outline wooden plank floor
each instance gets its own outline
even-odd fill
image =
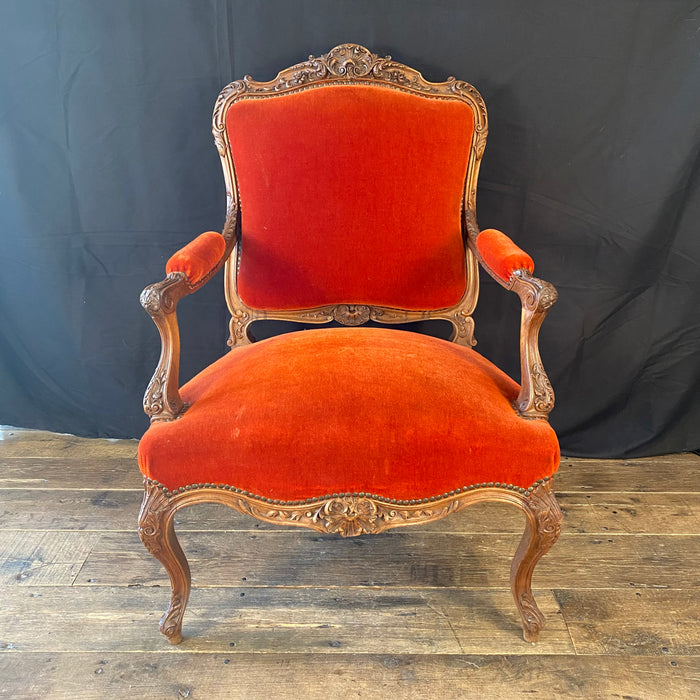
[[[509,564],[524,525],[523,515],[509,505],[484,503],[429,525],[345,540],[304,530],[284,529],[255,521],[220,506],[194,506],[178,514],[178,533],[192,566],[194,589],[184,622],[185,642],[172,648],[156,629],[170,590],[165,572],[140,544],[135,529],[142,488],[133,441],[88,440],[42,432],[4,430],[0,440],[0,698],[285,698],[297,694],[306,698],[492,698],[698,698],[700,692],[700,457],[690,454],[624,461],[564,459],[555,487],[564,513],[563,535],[539,565],[532,583],[548,623],[537,646],[524,643],[508,587]]]

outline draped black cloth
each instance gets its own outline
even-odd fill
[[[475,84],[489,109],[490,133],[480,178],[478,209],[480,227],[501,228],[536,259],[536,273],[555,284],[561,293],[541,332],[541,351],[558,397],[552,420],[566,454],[585,456],[634,456],[700,448],[700,88],[700,13],[694,2],[637,0],[577,2],[569,0],[337,0],[333,2],[218,0],[2,0],[0,14],[0,423],[96,436],[139,437],[148,425],[139,404],[160,350],[155,327],[137,303],[140,289],[163,276],[168,255],[206,229],[220,230],[225,212],[222,176],[210,132],[210,116],[217,93],[229,81],[246,74],[269,80],[282,68],[350,40],[419,69],[431,81],[455,75]],[[181,304],[182,376],[185,380],[225,351],[227,316],[219,276]],[[517,379],[519,299],[485,278],[476,319],[477,349]]]

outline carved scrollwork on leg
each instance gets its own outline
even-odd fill
[[[524,640],[536,643],[540,631],[545,623],[545,619],[538,607],[532,594],[531,581],[535,565],[549,550],[559,537],[562,518],[562,513],[554,495],[551,491],[551,482],[539,484],[524,502],[522,506],[527,516],[527,522],[524,534],[514,558],[511,569],[511,587],[515,602],[522,619]]]
[[[169,576],[172,589],[170,604],[160,621],[160,630],[172,644],[178,644],[182,638],[181,630],[183,618],[189,595],[191,582],[189,566],[175,534],[173,520],[174,510],[160,486],[146,480],[144,497],[139,517],[139,537],[148,551],[163,564]]]

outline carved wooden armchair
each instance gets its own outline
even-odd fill
[[[213,131],[226,181],[227,211],[223,233],[204,233],[168,260],[166,279],[145,289],[140,300],[160,331],[163,352],[143,403],[152,423],[139,445],[139,463],[146,484],[138,531],[145,546],[166,568],[172,585],[171,603],[159,626],[170,642],[178,644],[190,587],[190,569],[174,532],[173,515],[186,504],[220,502],[265,521],[351,536],[432,521],[481,501],[509,502],[526,512],[526,529],[511,566],[511,586],[527,640],[536,641],[544,620],[530,591],[533,568],[559,536],[561,513],[550,487],[560,459],[557,438],[546,420],[555,400],[538,352],[538,330],[557,293],[551,284],[533,277],[533,260],[500,231],[478,229],[475,214],[477,174],[487,135],[487,113],[481,97],[471,85],[454,79],[432,84],[413,69],[349,43],[281,72],[272,82],[258,82],[247,77],[225,87],[214,106]],[[225,294],[231,314],[229,352],[180,388],[178,384],[179,341],[176,308],[178,301],[203,285],[225,265]],[[478,297],[478,262],[496,281],[522,298],[520,386],[474,350],[472,314]],[[248,330],[255,319],[283,319],[322,325],[335,320],[343,326],[295,332],[252,343]],[[453,323],[452,342],[385,327],[356,328],[369,320],[391,324],[442,318]]]

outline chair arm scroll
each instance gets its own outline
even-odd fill
[[[176,312],[177,302],[192,291],[184,272],[171,272],[164,280],[146,287],[141,294],[140,303],[152,318],[159,331],[161,339],[161,352],[158,364],[144,395],[143,404],[145,413],[150,416],[151,422],[173,420],[183,413],[186,407],[179,393],[179,369],[180,347],[179,330]]]
[[[526,270],[516,270],[511,276],[510,289],[518,294],[521,300],[520,356],[521,366],[521,389],[516,401],[518,412],[524,416],[534,418],[547,418],[554,405],[554,393],[550,382],[542,364],[538,343],[539,329],[547,313],[557,299],[557,292],[554,286],[547,282],[531,276]]]

